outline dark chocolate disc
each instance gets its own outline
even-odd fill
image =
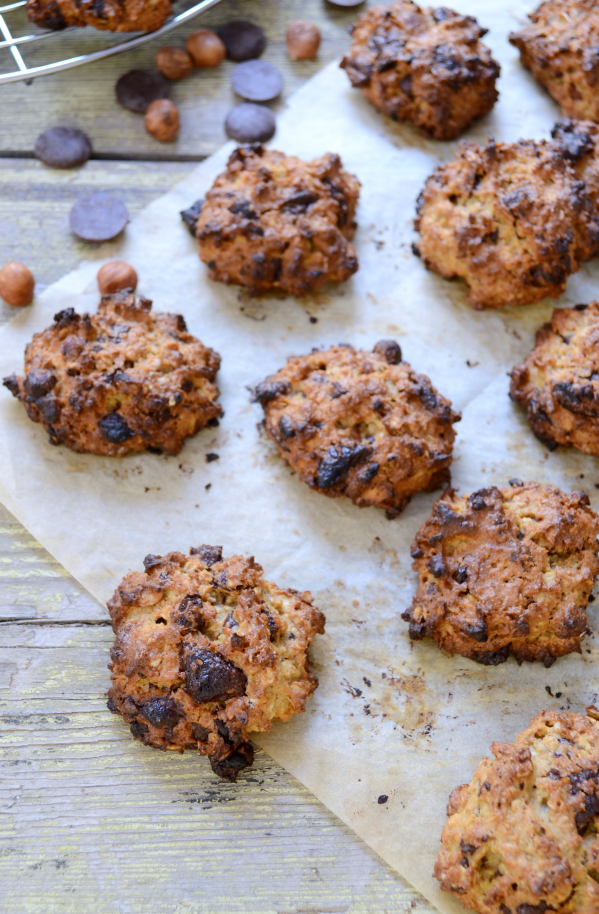
[[[253,103],[243,103],[232,109],[227,116],[225,123],[225,130],[228,137],[240,143],[266,142],[274,135],[276,128],[275,116],[269,108]]]
[[[65,169],[79,167],[85,164],[91,155],[92,149],[91,142],[85,133],[75,128],[58,126],[50,128],[44,132],[37,138],[34,151],[37,158],[49,167]]]
[[[253,102],[265,102],[276,98],[280,93],[283,87],[283,80],[281,72],[274,66],[266,61],[260,60],[249,60],[239,64],[232,73],[231,80],[234,91],[243,98]]]
[[[244,61],[260,57],[266,47],[266,38],[264,32],[257,26],[245,20],[233,20],[215,29],[225,46],[228,59],[238,62]]]
[[[335,6],[344,7],[352,7],[360,5],[365,1],[363,0],[328,0],[328,2]]]
[[[134,69],[121,76],[116,84],[116,95],[120,104],[127,109],[137,113],[145,113],[152,102],[158,99],[169,98],[170,94],[170,85],[168,81],[160,72],[150,69]]]
[[[72,231],[81,239],[92,242],[100,242],[112,239],[124,229],[128,221],[128,212],[124,204],[116,197],[104,192],[98,192],[82,198],[75,203],[71,210],[69,220]]]

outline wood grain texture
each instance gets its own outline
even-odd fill
[[[218,7],[168,36],[137,49],[84,67],[37,79],[30,85],[20,82],[0,87],[2,126],[0,133],[0,155],[32,154],[36,138],[42,130],[57,124],[77,126],[90,135],[96,156],[172,159],[183,155],[198,160],[214,152],[226,139],[223,127],[226,112],[239,101],[230,86],[230,77],[234,64],[226,60],[219,68],[194,71],[187,79],[172,84],[172,98],[180,108],[182,126],[177,142],[163,145],[145,133],[142,116],[124,110],[115,100],[114,85],[120,75],[132,68],[154,66],[155,51],[164,44],[183,44],[188,34],[200,27],[209,27],[233,18],[251,19],[265,30],[268,40],[264,58],[282,69],[285,86],[281,98],[271,105],[276,113],[285,103],[285,99],[327,63],[341,55],[349,43],[347,28],[355,20],[358,10],[338,8],[323,0],[224,0]],[[287,24],[294,18],[310,18],[320,25],[323,40],[318,58],[313,61],[291,61],[287,55],[284,37]],[[104,39],[91,29],[51,38],[63,57],[89,52],[102,46]],[[25,46],[23,53],[29,65],[38,65],[49,60],[44,43]],[[0,68],[11,69],[4,51],[0,51]],[[32,31],[23,14],[23,32]]]

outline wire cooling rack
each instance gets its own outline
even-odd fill
[[[60,36],[72,31],[89,34],[92,30],[88,28],[71,27],[58,31],[44,31],[13,37],[5,15],[25,8],[26,0],[18,0],[0,7],[0,35],[3,39],[0,43],[0,52],[11,53],[16,68],[6,73],[0,73],[0,84],[24,80],[31,80],[35,77],[46,75],[98,60],[136,47],[173,30],[216,5],[222,0],[201,0],[186,10],[172,17],[159,29],[150,33],[143,33],[114,42],[115,33],[94,31],[100,41],[109,38],[112,43],[108,46],[95,51],[66,59],[60,59],[46,64],[29,67],[21,52],[21,47],[45,41],[51,48],[52,43],[60,49]]]

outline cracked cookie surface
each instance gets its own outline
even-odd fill
[[[400,347],[394,340],[383,340],[376,344],[372,352],[357,350],[350,346],[340,346],[289,359],[287,365],[257,386],[255,393],[265,412],[265,429],[286,461],[310,487],[330,497],[348,496],[358,507],[375,506],[382,507],[390,518],[399,515],[415,492],[433,490],[450,481],[450,467],[455,433],[452,424],[461,418],[452,410],[450,402],[439,394],[425,375],[418,374],[402,359]]]
[[[489,49],[480,39],[486,32],[473,17],[463,15],[444,7],[422,9],[410,0],[400,0],[388,7],[376,5],[361,15],[352,29],[351,47],[341,63],[354,87],[361,89],[365,97],[377,108],[396,120],[411,121],[425,134],[440,140],[454,139],[476,119],[490,112],[498,97],[495,86],[500,70]]]
[[[584,453],[599,456],[599,303],[593,302],[588,305],[578,305],[573,308],[555,309],[550,322],[543,325],[536,334],[535,346],[523,362],[513,368],[511,376],[510,397],[526,409],[533,433],[551,450],[561,445],[574,447]]]
[[[563,914],[595,914],[599,909],[599,726],[596,708],[587,708],[589,716],[543,710],[512,743],[496,742],[490,745],[494,758],[482,758],[470,783],[453,790],[447,808],[448,818],[442,833],[441,849],[433,871],[443,890],[451,892],[466,906],[482,914],[540,914],[547,911],[559,911]]]
[[[239,555],[223,560],[221,547],[204,546],[191,550],[189,557],[175,551],[164,556],[148,555],[144,560],[145,572],[127,574],[108,604],[115,634],[108,705],[111,711],[122,714],[133,735],[147,745],[165,750],[193,749],[208,756],[215,774],[234,781],[239,771],[253,763],[253,750],[248,740],[251,733],[269,731],[274,720],[286,721],[301,711],[319,683],[309,670],[308,651],[315,634],[324,632],[324,616],[312,603],[311,594],[283,589],[264,579],[261,565]]]
[[[599,249],[599,218],[591,196],[558,142],[523,140],[509,144],[490,141],[483,146],[464,143],[453,160],[439,167],[427,180],[418,201],[415,227],[421,236],[416,249],[428,267],[447,279],[462,278],[469,287],[468,301],[476,310],[534,303],[544,297],[556,297],[564,291],[567,278],[579,269],[581,262],[595,255]]]
[[[201,260],[208,265],[210,278],[216,281],[244,286],[252,296],[276,291],[298,297],[318,290],[328,281],[346,281],[359,267],[352,241],[356,227],[355,213],[360,187],[359,180],[343,169],[339,155],[328,153],[309,162],[255,144],[248,147],[240,147],[231,154],[225,171],[217,178],[201,206],[195,227]]]
[[[174,455],[180,451],[185,440],[221,415],[218,387],[213,383],[220,364],[220,357],[188,332],[183,317],[175,314],[151,314],[151,301],[127,292],[103,296],[96,314],[77,314],[72,307],[58,313],[52,326],[35,335],[25,350],[25,373],[23,377],[13,375],[4,379],[4,384],[24,405],[30,418],[44,425],[53,445],[62,444],[75,451],[110,456],[120,456],[149,448]]]
[[[531,22],[518,32],[510,34],[509,40],[520,52],[522,63],[562,108],[563,113],[573,117],[599,121],[599,95],[597,91],[599,76],[599,9],[595,0],[545,0],[529,16]]]
[[[581,491],[568,494],[550,486],[513,480],[509,488],[488,487],[465,497],[448,491],[434,507],[430,519],[418,530],[412,550],[419,585],[410,608],[402,614],[414,641],[430,636],[441,648],[489,666],[506,661],[511,653],[519,661],[539,661],[549,667],[558,657],[581,650],[580,644],[587,630],[586,608],[599,568],[599,518],[590,507],[588,496]]]

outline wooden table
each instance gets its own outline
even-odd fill
[[[105,709],[108,652],[113,637],[106,613],[0,505],[0,763],[2,767],[0,835],[0,911],[111,914],[233,912],[244,914],[378,913],[431,908],[310,793],[262,752],[257,753],[255,766],[233,785],[215,778],[206,760],[190,752],[181,757],[152,751],[131,740],[126,727]],[[150,66],[159,43],[181,43],[196,27],[247,17],[264,27],[270,42],[265,57],[283,69],[286,95],[272,107],[281,110],[288,95],[347,46],[347,29],[357,10],[341,10],[321,0],[226,0],[211,13],[162,41],[84,68],[0,89],[0,262],[22,260],[35,272],[39,291],[75,266],[95,248],[77,241],[68,230],[68,213],[75,199],[94,190],[116,189],[134,215],[224,142],[223,120],[234,101],[228,78],[233,65],[195,74],[173,87],[173,97],[182,111],[182,129],[176,144],[160,145],[145,132],[142,118],[120,108],[114,100],[114,84],[119,75],[136,66]],[[50,171],[33,158],[34,140],[43,129],[59,123],[77,125],[91,136],[95,155],[81,171]],[[287,58],[283,37],[287,22],[300,16],[318,22],[324,39],[318,60],[294,63]],[[61,37],[69,54],[94,47],[94,33]],[[14,312],[0,305],[0,323]]]

